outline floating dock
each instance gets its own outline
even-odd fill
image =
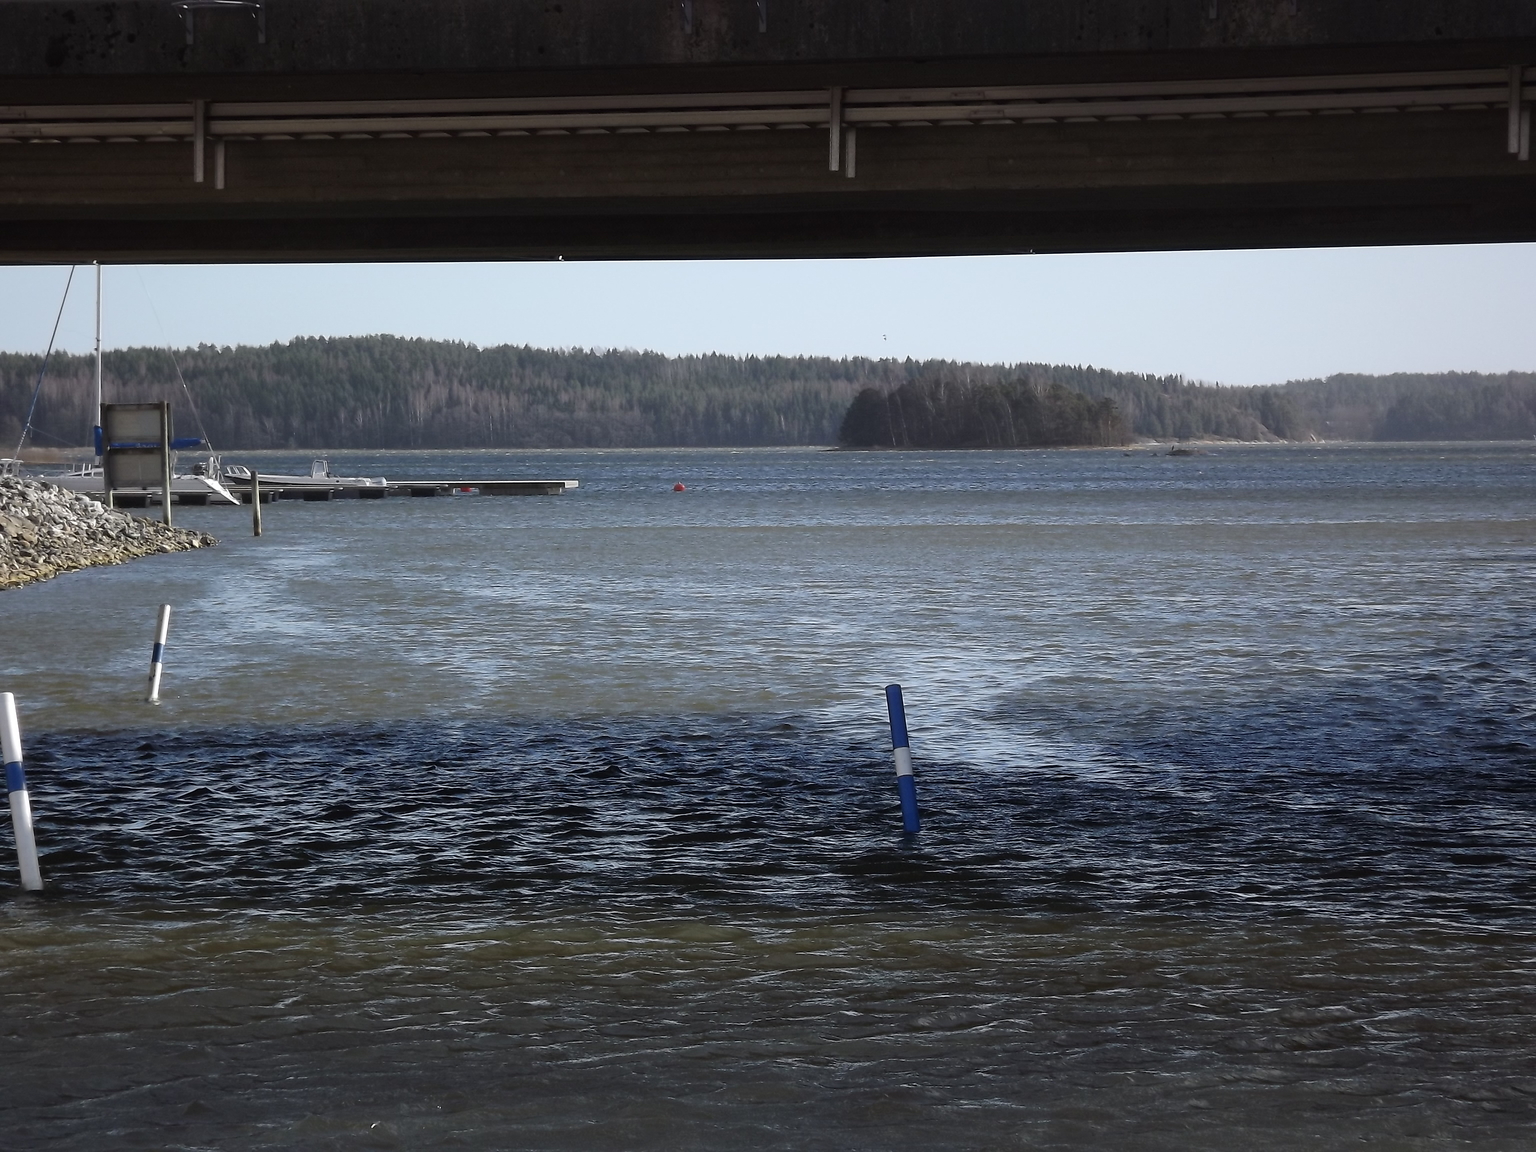
[[[400,493],[415,497],[450,495],[558,495],[567,490],[579,487],[579,480],[503,480],[393,481],[390,487]]]
[[[554,496],[579,487],[579,481],[567,479],[482,480],[474,479],[407,479],[364,485],[340,481],[329,484],[260,482],[262,503],[280,500],[320,502],[349,499],[380,499],[391,496],[408,497],[473,496]],[[120,508],[158,507],[161,501],[160,491],[119,490],[114,493],[114,505]],[[227,490],[243,505],[251,504],[250,482],[226,477],[223,482]],[[176,505],[206,505],[211,502],[208,492],[172,492],[172,502]],[[86,492],[92,499],[104,500],[101,492]]]
[[[557,495],[579,486],[579,481],[568,479],[441,479],[395,479],[382,484],[349,484],[344,479],[329,484],[272,482],[262,479],[260,489],[263,502],[282,500],[324,501],[348,499],[380,499],[390,496],[418,497],[463,496],[540,496]],[[246,505],[251,501],[249,482],[225,477],[226,487]]]

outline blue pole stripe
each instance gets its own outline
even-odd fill
[[[920,832],[920,823],[914,777],[910,775],[899,776],[897,781],[903,820],[904,831],[908,833]]]
[[[152,663],[163,663],[164,645],[158,642],[153,644],[152,655]]]
[[[911,767],[911,758],[902,691],[900,684],[891,684],[885,688],[891,729],[893,750],[895,754],[897,780],[904,831],[909,834],[916,833],[921,829],[914,778]]]
[[[22,762],[17,761],[5,764],[5,773],[7,793],[19,791],[26,791],[26,784]]]
[[[900,684],[892,684],[885,687],[892,737],[893,748],[905,747],[909,745],[902,691]]]

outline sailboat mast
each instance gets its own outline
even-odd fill
[[[102,269],[99,261],[95,261],[96,278],[95,291],[95,378],[96,404],[92,425],[97,425],[94,435],[96,460],[100,463],[102,456],[101,432],[99,428],[103,398],[102,371]]]

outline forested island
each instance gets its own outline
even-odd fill
[[[200,347],[178,350],[136,348],[107,352],[103,373],[108,401],[172,400],[179,432],[198,430],[187,396],[218,449],[327,448],[621,447],[831,445],[840,439],[873,446],[1113,444],[1129,437],[1264,440],[1526,439],[1536,435],[1536,373],[1349,375],[1255,387],[1236,387],[1078,366],[808,357],[667,356],[638,351],[555,350],[372,336],[339,339],[303,338],[261,347]],[[91,357],[56,354],[47,368],[34,419],[37,446],[84,445],[95,420]],[[43,360],[36,354],[0,354],[0,434],[9,449],[19,436]]]
[[[906,382],[891,390],[868,387],[857,394],[840,424],[837,441],[846,447],[944,449],[1102,446],[1126,444],[1133,439],[1114,399],[1094,399],[1057,383],[1036,387],[1025,378],[978,379],[941,372],[931,377]]]

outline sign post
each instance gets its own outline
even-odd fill
[[[160,488],[165,524],[171,524],[171,455],[172,443],[170,406],[168,402],[134,404],[103,404],[101,408],[102,432],[102,460],[106,503],[112,507],[118,490],[139,489],[146,504],[151,490]]]
[[[160,406],[160,461],[162,469],[162,499],[163,521],[168,527],[172,525],[171,498],[172,468],[171,451],[171,429],[170,406],[168,402],[162,402]]]

